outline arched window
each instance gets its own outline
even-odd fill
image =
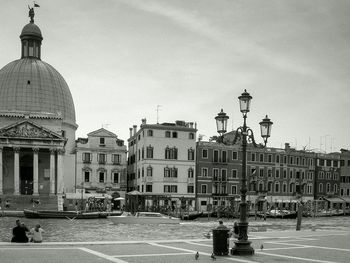
[[[194,177],[194,173],[193,168],[189,168],[188,171],[188,178],[193,178]]]
[[[279,181],[278,183],[277,181],[275,184],[275,191],[273,192],[278,193],[279,193],[280,189],[279,191],[280,185]]]
[[[323,193],[323,183],[320,183],[319,186],[319,193]]]
[[[172,148],[166,147],[165,152],[165,159],[177,159],[178,149],[175,147]]]

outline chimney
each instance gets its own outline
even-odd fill
[[[130,128],[129,129],[130,139],[132,136],[132,130],[134,129]]]
[[[193,128],[193,122],[190,122],[189,125],[190,128]]]
[[[285,150],[289,150],[290,148],[290,144],[289,143],[285,143]]]
[[[142,125],[145,125],[146,123],[146,118],[144,118],[140,121],[142,121]]]
[[[133,125],[133,135],[136,135],[137,129],[137,125]]]

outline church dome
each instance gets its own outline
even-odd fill
[[[77,127],[76,123],[73,99],[68,86],[61,74],[50,65],[41,60],[41,43],[43,39],[40,28],[34,24],[34,10],[32,7],[29,12],[30,22],[24,26],[20,36],[21,42],[21,59],[16,60],[5,65],[0,71],[0,116],[23,116],[28,115],[37,118],[48,118],[61,119],[67,123]]]
[[[73,99],[68,86],[61,74],[50,65],[36,58],[26,57],[9,63],[0,70],[0,113],[10,112],[43,114],[43,115],[61,118],[68,123],[75,125],[75,112]]]

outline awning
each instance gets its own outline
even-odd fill
[[[342,197],[340,198],[344,200],[344,202],[349,203],[350,203],[350,197]]]
[[[326,200],[332,203],[343,203],[346,201],[342,199],[337,197],[333,197],[331,198],[323,198]]]

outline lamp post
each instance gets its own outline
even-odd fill
[[[247,113],[250,111],[250,104],[252,97],[245,89],[244,92],[238,97],[240,105],[240,111],[242,112],[244,121],[242,126],[241,126],[235,131],[235,135],[232,144],[235,144],[239,138],[242,144],[242,164],[241,187],[240,215],[238,225],[239,232],[238,236],[238,240],[234,242],[235,244],[231,251],[231,255],[253,255],[255,250],[251,247],[251,243],[248,239],[248,228],[246,195],[247,191],[247,176],[246,172],[247,162],[247,142],[252,143],[256,147],[266,147],[267,139],[270,137],[272,124],[273,124],[267,115],[260,123],[261,135],[264,141],[264,145],[257,145],[255,142],[253,132],[246,124]],[[218,132],[220,136],[219,142],[225,143],[223,136],[227,129],[227,120],[230,118],[222,110],[215,118]]]

